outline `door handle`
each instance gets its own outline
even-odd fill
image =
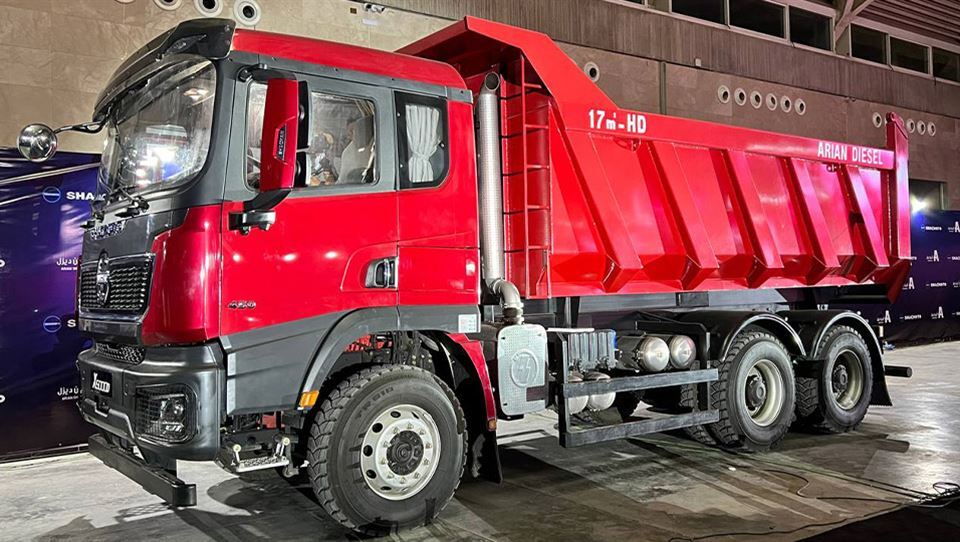
[[[366,288],[395,288],[397,283],[396,268],[396,257],[389,257],[375,260],[368,264],[365,282]]]

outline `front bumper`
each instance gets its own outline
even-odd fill
[[[224,414],[224,388],[225,376],[222,351],[217,343],[196,346],[145,348],[142,354],[143,360],[139,362],[120,361],[106,355],[95,347],[80,353],[77,363],[81,378],[80,412],[85,420],[108,432],[129,440],[142,450],[171,459],[194,460],[213,460],[220,446],[220,430]],[[154,390],[170,388],[183,391],[190,397],[186,415],[190,422],[188,437],[178,442],[169,442],[146,433],[143,428],[145,398]],[[94,390],[94,372],[99,382]],[[138,396],[141,407],[138,413]]]

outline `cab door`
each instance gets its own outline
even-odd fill
[[[266,231],[255,228],[247,233],[229,227],[229,214],[241,211],[244,201],[255,197],[265,86],[255,81],[237,85],[237,112],[234,117],[231,141],[245,141],[241,148],[235,144],[230,155],[241,155],[239,160],[232,159],[227,175],[242,175],[247,181],[243,188],[228,191],[222,217],[223,236],[222,253],[221,335],[228,336],[272,325],[271,334],[280,337],[296,332],[309,318],[312,327],[327,327],[346,312],[360,308],[397,306],[396,268],[398,233],[398,213],[392,121],[394,107],[389,90],[333,79],[297,75],[309,88],[309,137],[300,141],[299,166],[294,188],[275,208],[275,223]]]
[[[478,206],[472,108],[469,103],[444,97],[398,91],[396,95],[400,233],[399,250],[399,300],[402,307],[421,305],[467,306],[479,304]],[[462,326],[461,331],[473,331],[474,325]]]

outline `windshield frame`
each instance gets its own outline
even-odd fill
[[[152,201],[166,198],[175,193],[184,191],[195,185],[196,181],[207,173],[218,146],[219,119],[224,115],[221,110],[224,103],[228,103],[230,99],[225,99],[225,93],[233,93],[225,84],[227,79],[224,75],[221,61],[196,54],[177,54],[166,56],[160,61],[141,70],[124,80],[113,82],[117,87],[124,89],[115,94],[110,102],[105,105],[104,126],[106,133],[117,128],[116,118],[121,104],[133,94],[141,92],[150,79],[171,66],[185,62],[209,63],[214,71],[212,114],[209,127],[210,134],[204,159],[195,172],[173,182],[157,182],[139,189],[124,184],[124,190],[119,190],[117,184],[109,186],[102,179],[98,170],[96,189],[99,205],[99,211],[106,213],[129,205],[134,198]],[[106,144],[110,144],[110,137],[104,139],[106,151]],[[100,167],[103,168],[103,153],[101,153]]]

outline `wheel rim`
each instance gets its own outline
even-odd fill
[[[360,467],[365,481],[369,488],[380,497],[390,500],[404,500],[418,493],[428,484],[436,471],[441,450],[441,444],[438,427],[430,414],[418,406],[405,404],[388,407],[374,418],[365,432],[360,453]]]
[[[864,382],[864,375],[860,357],[857,353],[849,349],[844,349],[838,355],[834,363],[830,376],[831,389],[835,402],[842,410],[852,410],[859,402],[863,394]]]
[[[773,361],[766,359],[758,359],[748,368],[741,396],[741,405],[756,425],[763,427],[773,424],[778,418],[783,408],[783,402],[785,395],[785,384],[783,376],[779,368]]]

